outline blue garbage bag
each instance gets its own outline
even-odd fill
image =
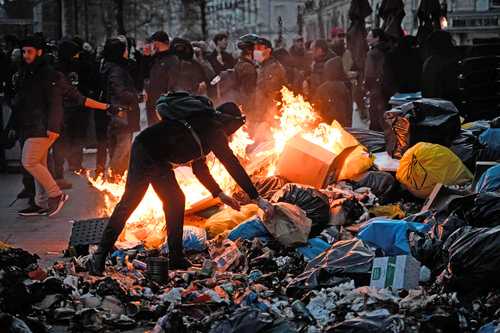
[[[183,231],[183,247],[185,251],[190,252],[199,252],[204,251],[207,247],[206,243],[207,241],[207,236],[205,228],[201,228],[194,226],[184,226]],[[167,254],[169,250],[168,249],[168,235],[161,249],[161,254]]]
[[[314,238],[309,239],[306,245],[296,248],[297,252],[304,256],[305,261],[309,262],[327,249],[331,247],[331,244],[318,237],[314,237]]]
[[[357,237],[371,245],[383,250],[385,255],[389,256],[404,255],[410,254],[410,249],[408,239],[408,232],[412,231],[424,233],[431,229],[431,225],[398,220],[378,219],[377,218],[371,220],[364,226],[360,230]]]
[[[235,241],[235,240],[240,238],[242,239],[251,240],[257,237],[267,241],[270,237],[270,235],[259,217],[255,217],[242,223],[237,226],[230,231],[228,237],[231,241]]]
[[[498,332],[498,331],[500,328],[500,323],[497,321],[492,321],[480,327],[480,328],[478,331],[478,333],[493,333]]]
[[[474,190],[478,193],[487,192],[494,192],[500,190],[500,165],[498,165],[488,169],[480,178]]]
[[[491,128],[484,131],[479,137],[479,143],[487,147],[481,156],[482,160],[495,160],[500,158],[500,128]]]

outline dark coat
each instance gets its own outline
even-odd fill
[[[120,62],[105,62],[101,69],[101,77],[103,88],[103,96],[106,103],[118,105],[128,106],[130,110],[127,113],[125,119],[118,119],[118,115],[112,116],[111,122],[116,125],[120,124],[121,129],[133,132],[140,130],[140,113],[137,94],[134,81],[128,70],[127,62],[125,60]]]
[[[311,68],[311,74],[309,82],[310,83],[311,93],[314,94],[314,90],[318,87],[324,82],[325,82],[324,71],[324,67],[326,62],[336,56],[333,52],[328,52],[322,59],[318,59],[313,62]]]
[[[210,63],[212,65],[213,69],[217,75],[221,72],[228,69],[232,69],[235,65],[236,64],[236,60],[228,53],[224,51],[221,52],[223,64],[220,63],[217,59],[218,54],[217,50],[214,50],[207,58],[207,59]]]
[[[175,81],[173,84],[172,88],[177,91],[186,91],[191,93],[198,94],[199,86],[201,82],[209,83],[204,70],[203,66],[195,60],[191,59],[192,60],[180,60],[175,73],[176,77]]]
[[[401,93],[411,93],[421,91],[422,62],[418,49],[407,45],[403,45],[404,41],[402,39],[397,47],[387,53],[384,63],[384,69],[383,80],[384,90],[391,96],[398,92]]]
[[[166,93],[173,87],[176,79],[176,75],[175,73],[176,69],[179,64],[179,59],[173,54],[167,51],[155,54],[155,55],[152,59],[149,75],[149,85],[147,88],[148,98],[146,105],[148,111],[154,110],[157,99],[159,98],[161,94]]]
[[[9,123],[10,128],[15,129],[21,139],[25,139],[35,137],[47,137],[47,131],[51,131],[57,133],[61,133],[63,122],[63,103],[61,90],[57,83],[59,75],[43,58],[38,58],[34,64],[24,66],[18,74],[18,81],[16,87],[16,92],[13,103],[13,112]]]
[[[372,91],[378,88],[381,89],[383,81],[383,71],[385,59],[386,56],[389,51],[390,47],[387,43],[381,42],[372,47],[368,52],[366,60],[364,77],[365,77],[366,90]]]

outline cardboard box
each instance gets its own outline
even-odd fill
[[[344,154],[337,155],[313,143],[304,139],[299,134],[288,141],[279,159],[277,166],[277,174],[292,182],[309,185],[318,188],[322,188],[335,181],[337,176],[337,167],[342,159]]]
[[[401,256],[383,257],[379,257],[374,259],[373,263],[370,287],[381,288],[404,289],[408,290],[418,287],[420,274],[420,262],[411,256],[409,255],[399,255]]]

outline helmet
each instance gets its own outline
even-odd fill
[[[258,40],[260,39],[260,37],[254,34],[247,34],[240,37],[237,44],[237,47],[242,50],[253,48]]]

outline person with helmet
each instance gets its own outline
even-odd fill
[[[206,154],[212,152],[238,184],[263,211],[269,218],[273,213],[273,206],[259,195],[249,176],[229,146],[228,138],[245,123],[245,118],[236,104],[226,103],[215,109],[210,99],[203,96],[197,96],[184,92],[174,92],[160,97],[155,107],[162,121],[142,131],[133,142],[124,195],[112,213],[97,250],[87,263],[87,268],[92,275],[102,275],[105,268],[105,260],[121,232],[126,222],[141,201],[149,186],[151,184],[163,203],[167,227],[169,264],[169,269],[186,269],[192,265],[184,256],[182,243],[185,203],[185,196],[175,177],[174,169],[180,165],[190,165],[196,178],[209,190],[213,197],[217,197],[225,204],[234,209],[239,210],[240,206],[236,200],[224,193],[212,176],[206,162]]]

